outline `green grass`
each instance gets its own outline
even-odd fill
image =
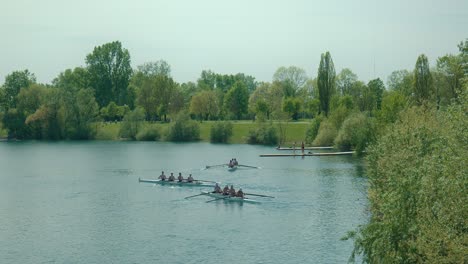
[[[309,123],[308,121],[301,121],[299,122],[291,122],[287,123],[286,134],[286,141],[285,145],[292,145],[295,141],[298,146],[305,139],[305,133]],[[250,129],[255,128],[258,124],[251,121],[231,121],[233,125],[233,134],[229,142],[233,144],[245,144],[247,136]],[[118,140],[120,139],[119,135],[120,123],[99,123],[96,138],[98,140]],[[211,126],[216,121],[205,121],[197,123],[200,125],[200,141],[205,142],[210,142],[210,134]],[[162,136],[160,140],[164,141],[165,132],[171,123],[145,123],[145,126],[157,126]],[[277,125],[278,122],[274,121],[273,124]]]

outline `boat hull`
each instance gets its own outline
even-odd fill
[[[218,198],[221,202],[221,200],[230,202],[247,203],[261,203],[258,201],[247,198],[243,198],[237,197],[226,196],[222,194],[209,192],[201,192],[206,195],[214,198]]]
[[[177,186],[190,187],[213,187],[214,185],[198,181],[195,180],[195,181],[191,183],[187,182],[171,181],[167,181],[147,179],[140,179],[139,177],[139,182],[150,183],[162,185]]]

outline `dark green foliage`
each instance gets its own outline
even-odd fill
[[[418,57],[415,67],[414,72],[414,83],[413,88],[415,99],[418,104],[422,104],[423,101],[428,101],[433,94],[433,80],[431,72],[430,73],[428,58],[423,54]]]
[[[141,141],[155,141],[159,140],[161,136],[158,128],[154,126],[146,126],[139,131],[136,136],[136,140]]]
[[[334,142],[335,147],[340,150],[343,151],[355,150],[358,155],[361,155],[369,145],[375,141],[375,126],[373,120],[364,113],[356,113],[349,116],[343,123]]]
[[[132,73],[132,69],[130,63],[130,55],[128,50],[122,48],[122,44],[118,41],[114,41],[94,48],[93,52],[86,57],[87,70],[89,74],[90,83],[96,94],[96,99],[100,107],[106,106],[112,101],[116,102],[119,105],[130,104],[131,102],[128,91],[129,80]]]
[[[320,126],[321,121],[322,123],[322,118],[321,116],[317,116],[317,117],[313,119],[306,131],[306,133],[305,140],[307,144],[311,144],[314,140],[318,134],[318,133]]]
[[[106,107],[101,108],[100,113],[101,117],[106,121],[121,121],[125,115],[129,112],[130,112],[130,108],[126,105],[122,106],[118,106],[115,102],[111,101]]]
[[[21,139],[26,137],[27,135],[27,129],[24,125],[25,120],[26,118],[22,112],[17,110],[16,108],[11,108],[7,110],[3,116],[3,120],[2,121],[4,125],[5,128],[8,129],[8,137],[11,138],[16,138]]]
[[[197,122],[190,120],[188,113],[180,113],[177,117],[175,121],[169,128],[167,136],[167,140],[175,142],[180,142],[195,141],[199,140],[200,134],[200,130],[199,125]]]
[[[5,109],[12,108],[16,108],[17,98],[16,98],[19,93],[21,88],[25,88],[32,84],[36,82],[35,76],[27,70],[21,71],[15,71],[5,77],[5,82],[3,86],[4,91],[4,95],[3,101],[4,105],[3,108]]]
[[[466,173],[468,152],[468,119],[466,115],[468,111],[468,101],[465,94],[462,105],[453,105],[446,111],[439,111],[425,106],[408,109],[394,125],[370,148],[368,158],[369,196],[371,215],[370,222],[356,232],[352,232],[347,236],[355,239],[355,249],[353,254],[364,254],[364,262],[373,263],[466,263],[468,248],[467,214],[468,210],[468,178]]]
[[[224,100],[224,105],[226,110],[232,114],[232,116],[239,120],[241,119],[243,115],[247,113],[249,96],[248,91],[246,86],[243,82],[237,81],[232,87],[226,94]]]
[[[382,101],[383,93],[385,91],[385,87],[383,82],[379,79],[381,78],[379,78],[369,81],[368,85],[367,85],[371,94],[372,98],[373,103],[374,101],[374,106],[372,110],[375,109],[376,109],[380,110]]]
[[[216,122],[211,126],[210,141],[213,143],[227,143],[232,135],[232,132],[233,126],[231,122]]]
[[[297,120],[298,118],[299,113],[301,109],[301,101],[297,98],[290,97],[288,98],[284,98],[282,107],[284,112],[287,112],[289,115],[293,120]]]
[[[279,144],[278,143],[278,132],[276,128],[271,124],[260,124],[259,127],[250,130],[249,133],[247,140],[247,143],[252,144],[273,145]]]
[[[318,77],[317,82],[319,94],[320,106],[321,112],[323,112],[325,116],[329,116],[328,115],[330,108],[330,100],[335,90],[335,79],[336,75],[334,65],[330,54],[331,53],[327,52],[321,55],[321,59],[318,71]]]
[[[130,112],[129,112],[124,116],[123,121],[121,124],[120,132],[119,133],[122,138],[126,138],[130,139],[135,140],[138,133],[142,125],[145,118],[145,114],[143,109],[141,108],[136,108],[136,109]]]

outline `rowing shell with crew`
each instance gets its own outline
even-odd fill
[[[196,180],[192,177],[191,173],[187,179],[184,179],[180,172],[179,175],[176,179],[172,172],[168,178],[164,173],[164,170],[160,176],[159,176],[157,180],[149,179],[143,179],[139,178],[139,182],[151,183],[164,185],[181,186],[188,186],[209,187],[213,187],[216,182],[212,181],[200,180]]]
[[[262,203],[259,201],[255,200],[245,197],[245,195],[257,196],[262,197],[274,198],[273,196],[263,195],[262,194],[244,193],[241,188],[236,192],[232,184],[230,188],[227,184],[222,190],[216,182],[213,192],[208,192],[204,191],[199,194],[187,197],[184,198],[186,199],[204,195],[209,196],[215,198],[215,199],[206,202],[211,202],[221,200],[232,202],[238,202],[243,203],[241,202],[252,203]]]

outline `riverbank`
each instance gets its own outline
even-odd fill
[[[295,141],[298,144],[305,140],[305,135],[309,122],[305,121],[299,121],[297,122],[292,122],[284,123],[286,130],[286,146],[292,145]],[[251,121],[231,121],[233,126],[232,135],[228,143],[235,144],[245,144],[250,129],[256,128],[258,124]],[[121,140],[119,133],[121,123],[117,122],[113,123],[105,123],[103,122],[98,124],[96,139],[99,140]],[[211,126],[217,121],[204,121],[199,123],[200,127],[200,142],[210,142],[210,134]],[[148,123],[144,126],[155,127],[162,133],[167,130],[171,123]],[[164,142],[164,137],[159,140]],[[278,124],[276,121],[274,124]]]

